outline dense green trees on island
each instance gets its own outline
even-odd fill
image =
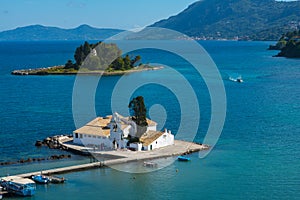
[[[294,31],[285,33],[282,36],[279,40],[276,45],[272,45],[268,48],[271,50],[281,50],[278,54],[277,56],[280,57],[296,58],[300,58],[300,30],[296,30]]]
[[[79,68],[84,71],[97,71],[95,70],[104,71],[102,70],[111,71],[119,71],[119,70],[123,71],[132,69],[141,62],[141,58],[139,55],[132,58],[128,55],[122,57],[122,52],[116,44],[110,44],[99,42],[94,44],[90,44],[86,41],[84,44],[79,46],[75,51],[74,55],[75,63],[72,62],[72,60],[68,60],[63,69],[70,69],[79,70]]]
[[[161,67],[156,67],[141,63],[141,55],[133,56],[127,55],[123,56],[122,52],[116,44],[110,43],[99,42],[94,44],[89,44],[87,41],[83,44],[76,48],[74,55],[74,63],[72,60],[68,60],[65,65],[61,65],[49,67],[44,67],[32,69],[26,69],[14,70],[10,73],[13,75],[66,75],[89,74],[100,74],[105,76],[118,75],[122,75],[128,73],[150,70],[154,70],[161,69]]]

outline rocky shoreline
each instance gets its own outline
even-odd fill
[[[272,56],[274,57],[278,57],[295,58],[300,58],[300,34],[299,30],[296,30],[292,32],[288,32],[282,35],[282,36],[275,45],[270,45],[268,49],[269,50],[279,50],[280,52],[276,55]]]
[[[75,75],[79,74],[86,75],[96,75],[111,76],[122,75],[137,72],[147,71],[154,70],[158,70],[164,68],[161,66],[146,66],[148,65],[140,67],[134,69],[122,71],[88,71],[74,70],[70,70],[64,69],[64,66],[57,66],[41,68],[31,69],[26,69],[14,70],[10,73],[13,75],[23,76],[32,75],[44,76],[45,75]]]
[[[52,155],[48,157],[29,158],[17,160],[18,161],[10,161],[0,162],[0,166],[6,166],[18,164],[23,164],[35,162],[38,162],[50,160],[58,160],[67,159],[73,157],[69,154],[61,154],[59,155]]]
[[[46,146],[51,149],[57,149],[66,150],[66,148],[60,143],[65,142],[72,140],[73,139],[71,135],[70,136],[66,135],[56,135],[58,136],[48,137],[46,138],[41,141],[42,140],[38,140],[35,142],[35,146],[38,147]]]
[[[72,138],[71,136],[63,135],[56,135],[58,136],[48,137],[41,141],[40,140],[36,141],[35,145],[36,147],[40,147],[44,146],[50,148],[50,149],[54,149],[67,150],[65,146],[61,145],[61,142],[66,142],[73,139]],[[19,160],[15,161],[6,161],[0,162],[0,166],[7,166],[17,164],[24,164],[28,163],[45,161],[50,160],[57,160],[68,159],[72,157],[70,154],[62,154],[58,155],[57,154],[47,157],[35,157],[23,158]]]

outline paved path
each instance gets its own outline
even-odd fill
[[[43,171],[43,174],[59,174],[69,172],[84,170],[88,169],[114,165],[142,160],[161,158],[168,157],[176,156],[188,153],[196,152],[209,149],[208,145],[202,145],[189,142],[175,140],[175,144],[173,145],[149,151],[136,152],[127,150],[110,151],[100,152],[94,151],[91,149],[93,155],[99,159],[97,160],[101,160],[101,157],[111,157],[112,159],[101,162],[97,162],[86,164],[54,169],[46,170]],[[32,175],[36,175],[42,173],[39,171],[37,172],[30,172],[30,173],[15,175],[22,177],[31,177]],[[85,147],[81,147],[75,146],[76,150],[85,149]],[[75,145],[65,145],[69,148]]]

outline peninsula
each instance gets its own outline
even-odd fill
[[[270,45],[269,50],[280,50],[280,52],[274,57],[279,57],[296,58],[300,58],[300,32],[299,30],[295,30],[295,31],[284,33],[286,34],[283,34],[276,44],[277,45]]]
[[[44,142],[51,146],[49,143],[53,142],[58,148],[83,155],[92,155],[95,159],[93,163],[53,169],[43,170],[43,174],[50,175],[101,167],[109,166],[110,167],[121,164],[132,162],[142,166],[147,169],[149,163],[152,163],[151,167],[158,168],[163,166],[161,163],[157,164],[155,160],[158,159],[172,157],[176,160],[176,156],[190,154],[196,152],[210,150],[208,145],[179,140],[175,140],[174,136],[171,131],[166,129],[162,131],[157,130],[157,123],[145,117],[147,112],[142,95],[132,99],[128,106],[134,116],[125,117],[115,112],[111,115],[104,117],[98,117],[73,132],[72,136],[55,136],[51,139],[45,139]],[[38,175],[42,172],[38,171],[15,175],[19,177],[32,177],[32,175]]]
[[[75,62],[68,60],[65,65],[56,66],[39,68],[31,69],[26,69],[14,70],[10,73],[13,75],[65,75],[88,74],[99,74],[107,76],[112,75],[121,75],[136,72],[150,70],[155,70],[163,68],[161,67],[156,67],[141,63],[141,56],[138,55],[134,57],[127,55],[123,57],[121,51],[116,44],[108,44],[100,42],[94,44],[90,44],[86,42],[78,47],[77,47],[74,54],[74,58]]]

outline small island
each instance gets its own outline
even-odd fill
[[[300,58],[300,31],[298,30],[296,30],[292,32],[288,32],[282,35],[282,36],[276,44],[277,45],[270,45],[269,50],[280,50],[280,52],[274,57],[279,57],[296,58]]]
[[[115,75],[121,75],[136,72],[150,70],[155,70],[160,69],[163,67],[152,66],[145,64],[141,63],[141,56],[138,55],[133,57],[128,55],[122,57],[122,52],[116,44],[108,44],[101,42],[94,44],[90,44],[86,42],[78,47],[77,47],[75,51],[74,56],[75,64],[72,60],[68,60],[65,65],[54,66],[50,67],[37,68],[33,69],[27,69],[15,70],[10,73],[13,75],[62,75],[91,74],[98,74],[106,76]]]

